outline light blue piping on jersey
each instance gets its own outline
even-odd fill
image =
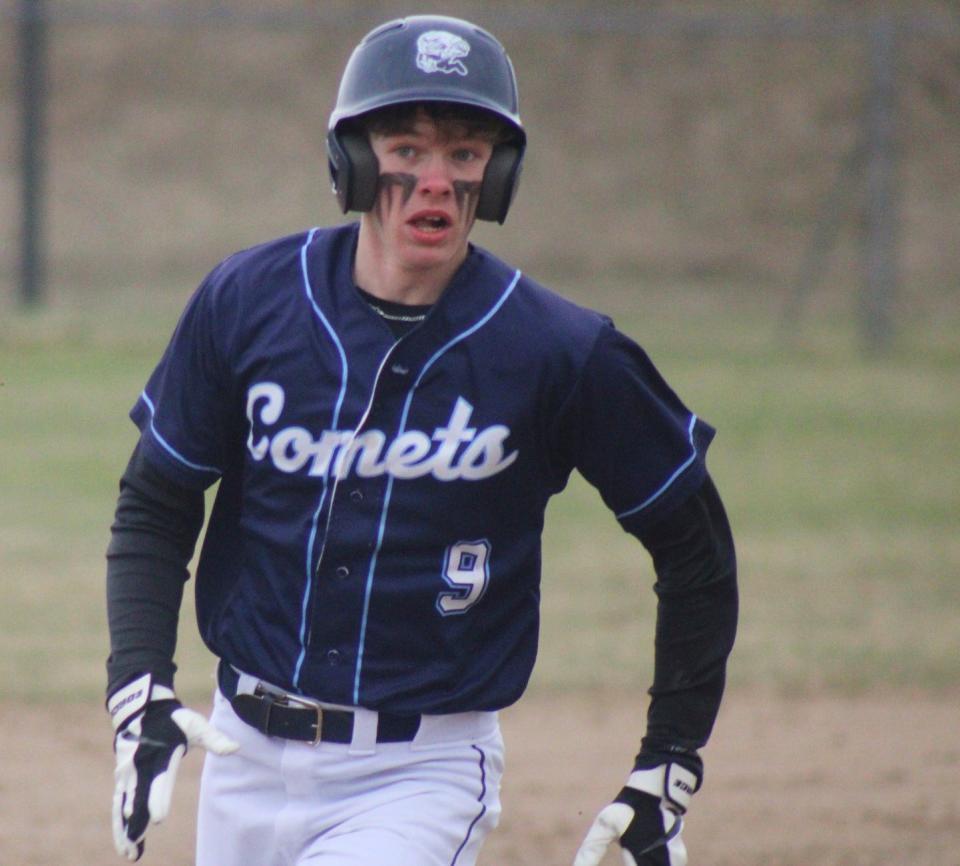
[[[150,413],[150,422],[149,427],[154,437],[164,450],[182,464],[194,470],[214,473],[221,476],[223,471],[216,467],[194,463],[187,459],[169,444],[159,432],[155,424],[156,408],[144,389],[141,393],[141,398],[147,406]]]
[[[376,544],[368,571],[366,583],[354,683],[353,702],[359,705],[359,692],[365,642],[374,575],[385,532],[387,516],[394,480],[394,475],[388,475],[388,479]],[[515,288],[521,276],[521,270],[516,270],[513,278],[500,298],[486,314],[469,328],[450,340],[428,359],[407,394],[402,412],[398,435],[404,433],[414,393],[427,372],[438,359],[456,344],[470,336],[486,324],[499,310]]]
[[[690,456],[667,480],[658,490],[639,505],[635,507],[616,515],[619,520],[638,513],[651,505],[664,494],[682,473],[694,462],[698,455],[693,439],[694,430],[698,419],[696,415],[692,413],[688,428],[688,439],[693,450]]]
[[[299,638],[301,648],[296,662],[292,680],[293,686],[299,691],[299,680],[306,653],[308,610],[314,575],[313,559],[319,520],[328,492],[328,478],[325,473],[322,477],[323,490],[316,510],[313,516],[306,552],[306,579],[301,608],[301,618]],[[319,228],[312,228],[300,250],[300,259],[304,290],[308,300],[315,314],[320,320],[329,334],[338,352],[341,363],[341,386],[332,417],[332,429],[339,429],[339,418],[346,392],[348,376],[348,365],[344,349],[336,333],[314,299],[307,266],[306,252]]]

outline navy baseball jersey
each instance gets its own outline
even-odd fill
[[[635,534],[698,487],[705,476],[704,454],[714,431],[684,406],[639,347],[599,314],[576,306],[475,247],[425,320],[399,340],[357,291],[351,276],[358,232],[355,223],[284,238],[231,256],[206,278],[186,308],[167,350],[130,415],[142,430],[141,447],[147,459],[173,481],[198,489],[220,482],[196,573],[197,611],[201,633],[210,650],[239,668],[289,690],[327,701],[401,713],[439,713],[503,708],[521,696],[534,665],[538,636],[542,525],[549,497],[563,489],[574,467],[587,477],[625,529]]]

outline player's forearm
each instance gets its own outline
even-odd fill
[[[175,668],[173,659],[176,642],[178,617],[184,582],[177,571],[164,562],[148,558],[120,557],[108,559],[107,578],[107,604],[111,649],[107,662],[108,694],[141,673],[150,672],[159,683],[172,687]]]
[[[735,549],[730,528],[721,500],[709,476],[699,490],[671,516],[645,533],[642,540],[652,554],[657,578],[658,611],[655,644],[655,670],[644,750],[657,753],[668,747],[696,750],[705,744],[714,724],[724,690],[727,658],[733,646],[737,626],[738,604]]]
[[[650,690],[651,697],[644,748],[655,751],[665,743],[695,750],[705,745],[713,727],[724,691],[727,659],[734,640],[737,610],[736,583],[730,578],[695,597],[669,596],[659,602],[654,683]]]
[[[111,650],[107,663],[108,694],[136,675],[149,671],[161,683],[171,686],[175,669],[173,662],[179,612],[187,569],[203,520],[203,493],[170,486],[135,451],[121,481],[120,492],[107,555],[107,608]]]

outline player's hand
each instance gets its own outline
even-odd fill
[[[113,836],[117,853],[132,861],[138,860],[144,851],[144,838],[149,824],[162,822],[169,813],[173,788],[180,762],[189,747],[199,745],[212,752],[223,755],[236,751],[239,745],[211,726],[202,715],[181,705],[171,689],[154,683],[150,674],[146,674],[109,696],[107,706],[113,720],[116,763],[112,818]]]
[[[653,768],[634,771],[614,801],[600,812],[587,834],[575,858],[574,866],[598,866],[610,844],[619,842],[625,866],[687,866],[687,853],[681,837],[683,818],[692,796],[699,786],[699,776],[676,763],[666,763]]]

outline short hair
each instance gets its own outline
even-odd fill
[[[358,126],[368,134],[393,135],[413,132],[417,116],[422,112],[438,126],[444,134],[453,136],[476,137],[497,145],[515,138],[511,127],[493,113],[481,108],[458,103],[425,101],[390,105],[372,111],[357,118]]]

